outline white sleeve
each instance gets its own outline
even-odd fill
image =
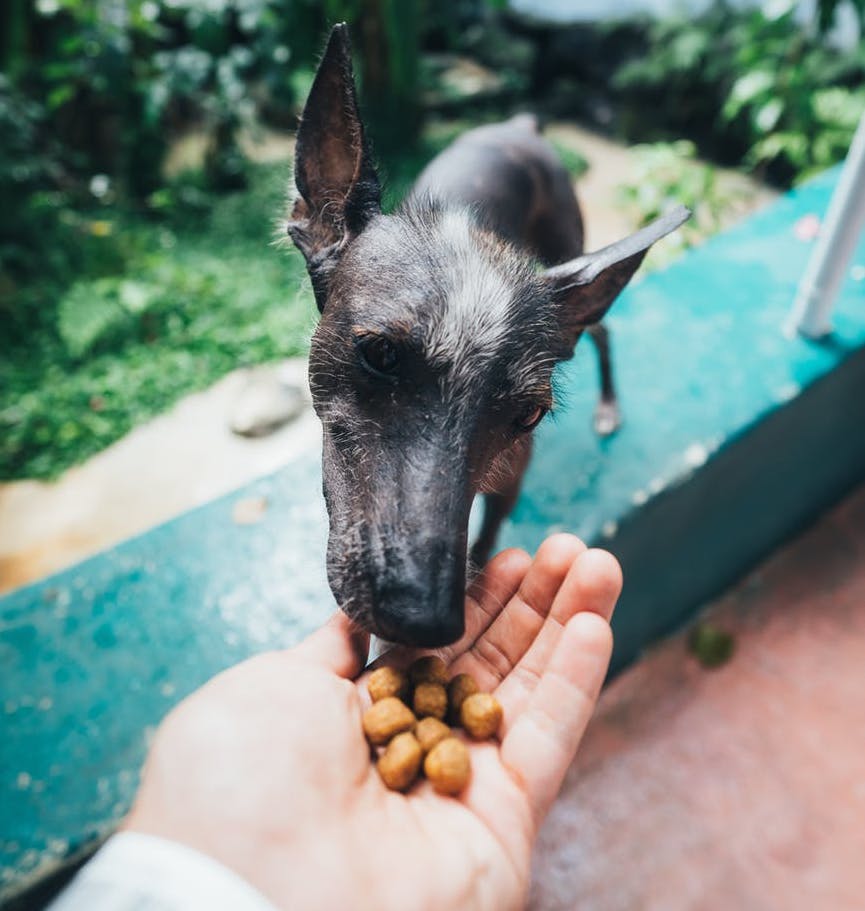
[[[124,832],[111,837],[92,859],[87,863],[50,907],[48,911],[276,911],[275,907],[240,876],[210,857],[179,843],[140,833]]]

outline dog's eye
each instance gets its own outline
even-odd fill
[[[521,432],[527,432],[535,428],[547,413],[547,408],[536,406],[526,410],[515,422],[516,429]]]
[[[374,374],[393,379],[399,363],[398,351],[392,342],[381,336],[375,336],[362,339],[358,342],[358,350],[361,362],[365,368]]]

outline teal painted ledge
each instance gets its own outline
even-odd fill
[[[567,530],[614,550],[624,565],[626,584],[616,616],[616,667],[620,669],[865,475],[865,281],[865,243],[860,245],[836,309],[834,337],[820,345],[783,335],[782,326],[812,245],[797,239],[793,227],[803,215],[824,212],[838,172],[828,173],[626,291],[610,319],[625,425],[616,437],[601,442],[588,429],[597,389],[594,356],[587,345],[560,371],[564,405],[539,431],[538,446],[518,506],[503,530],[502,543],[533,549],[552,531]],[[274,475],[154,529],[71,569],[0,599],[0,712],[0,901],[22,893],[108,834],[129,806],[149,737],[166,710],[213,673],[251,653],[292,643],[318,625],[334,607],[323,572],[326,527],[317,456],[299,458]],[[239,497],[265,496],[269,507],[259,524],[239,526],[232,521],[232,506]]]

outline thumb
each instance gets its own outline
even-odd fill
[[[291,656],[297,659],[325,667],[340,677],[353,678],[357,676],[366,664],[369,648],[369,634],[355,626],[343,612],[337,610],[325,624],[290,651]]]

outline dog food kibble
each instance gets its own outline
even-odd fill
[[[377,746],[386,744],[396,735],[414,728],[416,719],[411,710],[400,700],[395,697],[386,697],[374,703],[364,714],[362,721],[364,733],[371,744]]]
[[[388,697],[396,697],[404,700],[408,692],[408,679],[405,673],[394,668],[388,667],[380,667],[370,674],[367,686],[370,697],[374,703]]]
[[[447,795],[456,795],[462,791],[468,783],[471,773],[469,752],[465,744],[453,737],[449,737],[439,742],[427,755],[424,761],[424,771],[436,792]]]
[[[449,709],[451,714],[454,719],[459,719],[461,707],[465,698],[478,692],[479,688],[473,677],[468,674],[463,673],[453,677],[448,685]]]
[[[384,666],[371,673],[367,685],[373,704],[362,716],[363,730],[377,757],[376,765],[382,781],[390,790],[407,791],[422,771],[437,792],[443,795],[456,796],[466,787],[471,775],[470,753],[464,741],[453,735],[443,718],[459,723],[472,739],[481,740],[495,736],[502,721],[502,707],[491,694],[481,692],[473,678],[467,674],[458,674],[449,682],[445,662],[434,656],[426,656],[415,661],[406,672]]]
[[[419,743],[424,754],[426,754],[438,743],[442,740],[451,736],[451,731],[449,727],[437,718],[429,716],[423,718],[418,722],[414,732],[416,738]]]
[[[409,668],[409,676],[412,686],[424,682],[437,683],[446,687],[448,680],[447,668],[443,660],[434,656],[425,656],[412,663]]]
[[[502,707],[490,693],[476,693],[467,697],[462,703],[460,715],[461,724],[470,737],[477,740],[487,739],[496,735],[502,719]]]
[[[379,773],[386,786],[392,790],[404,791],[409,788],[417,777],[423,756],[421,745],[411,732],[403,732],[395,736],[390,742],[378,761],[377,766]]]
[[[438,683],[422,682],[416,686],[413,696],[413,706],[415,714],[418,718],[432,716],[439,719],[443,719],[447,710],[448,702],[447,693],[444,686]]]

